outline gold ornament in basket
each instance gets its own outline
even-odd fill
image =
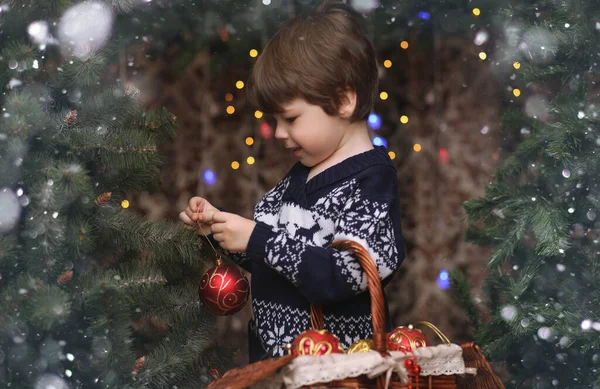
[[[355,254],[366,274],[371,302],[373,337],[354,343],[344,353],[336,337],[323,329],[323,317],[321,307],[311,306],[311,329],[301,333],[289,347],[289,355],[261,361],[231,370],[209,385],[207,389],[316,389],[336,388],[375,389],[504,389],[502,382],[494,373],[478,346],[473,341],[459,346],[452,343],[430,322],[418,322],[430,327],[445,343],[431,347],[424,336],[420,337],[420,331],[411,327],[399,327],[387,335],[385,331],[385,315],[383,293],[376,265],[364,247],[354,241],[342,240],[332,243],[329,247],[351,251]]]

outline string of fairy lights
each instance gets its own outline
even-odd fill
[[[274,134],[274,130],[267,121],[263,120],[263,113],[257,109],[254,113],[254,118],[260,121],[259,128],[259,134],[262,139],[271,139]],[[441,269],[436,282],[440,289],[448,289],[450,285],[449,275],[446,269]],[[376,131],[380,129],[382,124],[382,118],[374,112],[369,115],[367,123],[371,130]],[[225,110],[228,115],[233,115],[237,112],[234,103],[235,96],[231,93],[227,93],[224,100],[228,103]],[[217,177],[214,171],[210,169],[205,169],[203,175],[204,182],[208,185],[214,185],[217,181]],[[445,164],[449,163],[450,155],[449,151],[445,148],[439,148],[438,153],[440,163]],[[372,143],[377,146],[382,145],[388,147],[388,142],[383,136],[373,136]],[[475,44],[479,46],[483,45],[487,40],[487,32],[480,33],[475,39]],[[239,170],[242,166],[242,161],[234,160],[229,163],[232,170]],[[243,140],[248,147],[252,147],[256,143],[253,136],[248,136]],[[406,126],[409,122],[409,116],[403,113],[399,118],[399,123]],[[423,145],[416,142],[412,146],[412,150],[417,153],[423,151]],[[256,161],[255,157],[250,155],[246,157],[245,163],[248,165],[254,165]],[[425,20],[429,20],[431,15],[427,12],[423,11],[418,13],[418,17]],[[393,67],[393,62],[389,59],[385,59],[382,63],[384,68],[389,69]],[[408,41],[404,40],[399,43],[399,47],[403,50],[408,50],[410,46]],[[484,51],[476,53],[481,61],[486,61],[489,55]],[[380,100],[385,101],[390,97],[387,91],[380,91],[379,96]],[[252,48],[248,53],[251,58],[257,58],[259,54],[259,50]],[[245,83],[241,80],[235,81],[235,88],[239,90],[244,89]],[[473,17],[478,17],[482,14],[480,8],[473,8],[472,13]],[[519,97],[521,93],[520,89],[516,88],[509,89],[515,97]],[[389,150],[388,155],[392,160],[396,158],[396,152]],[[513,67],[518,70],[521,65],[519,62],[514,62]],[[263,0],[263,4],[270,5],[270,0]],[[493,159],[497,159],[496,154]]]

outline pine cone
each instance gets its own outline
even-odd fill
[[[95,201],[95,204],[99,206],[105,205],[111,198],[112,192],[104,192],[97,197]]]
[[[74,274],[72,270],[68,270],[64,272],[57,278],[57,283],[60,285],[66,285],[72,279]]]
[[[75,110],[71,110],[66,116],[64,121],[67,126],[70,126],[74,124],[77,118],[77,111]]]
[[[133,365],[132,370],[132,374],[138,374],[141,369],[142,369],[145,363],[145,356],[141,356],[143,357],[138,358]]]

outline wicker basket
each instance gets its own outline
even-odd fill
[[[482,353],[478,345],[473,342],[462,345],[463,357],[466,367],[477,368],[477,375],[473,377],[462,377],[457,375],[419,376],[409,375],[410,383],[402,382],[397,374],[393,374],[387,388],[392,389],[418,389],[422,388],[433,389],[473,389],[477,388],[494,389],[504,389],[501,381],[493,372]],[[333,243],[328,247],[352,251],[356,256],[367,275],[368,287],[371,299],[371,307],[373,331],[373,349],[385,357],[390,356],[387,347],[387,335],[385,331],[385,315],[383,293],[376,265],[364,247],[354,241],[346,240],[341,240]],[[252,386],[258,382],[277,373],[280,369],[290,364],[294,358],[291,354],[286,356],[260,361],[243,367],[230,370],[220,378],[210,384],[206,389],[242,389]],[[367,389],[386,389],[386,376],[383,374],[374,378],[368,378],[365,374],[356,377],[304,386],[298,389],[329,389],[338,388]],[[323,329],[323,317],[321,307],[311,306],[311,326],[315,329]],[[434,326],[434,331],[444,337]],[[282,383],[281,389],[286,388]]]

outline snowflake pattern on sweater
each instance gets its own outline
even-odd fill
[[[257,224],[250,238],[246,255],[232,258],[246,261],[251,258],[251,273],[252,305],[258,342],[264,350],[250,350],[250,361],[254,363],[258,355],[272,357],[284,355],[284,345],[291,343],[296,335],[310,328],[310,304],[323,307],[324,327],[339,337],[344,349],[355,341],[372,336],[370,304],[366,276],[355,256],[350,252],[326,247],[336,240],[349,239],[357,242],[367,249],[377,266],[380,277],[386,284],[404,259],[404,246],[400,225],[400,211],[396,170],[383,146],[371,150],[351,157],[329,168],[307,181],[310,168],[297,163],[280,182],[262,198],[255,208],[254,219]]]

